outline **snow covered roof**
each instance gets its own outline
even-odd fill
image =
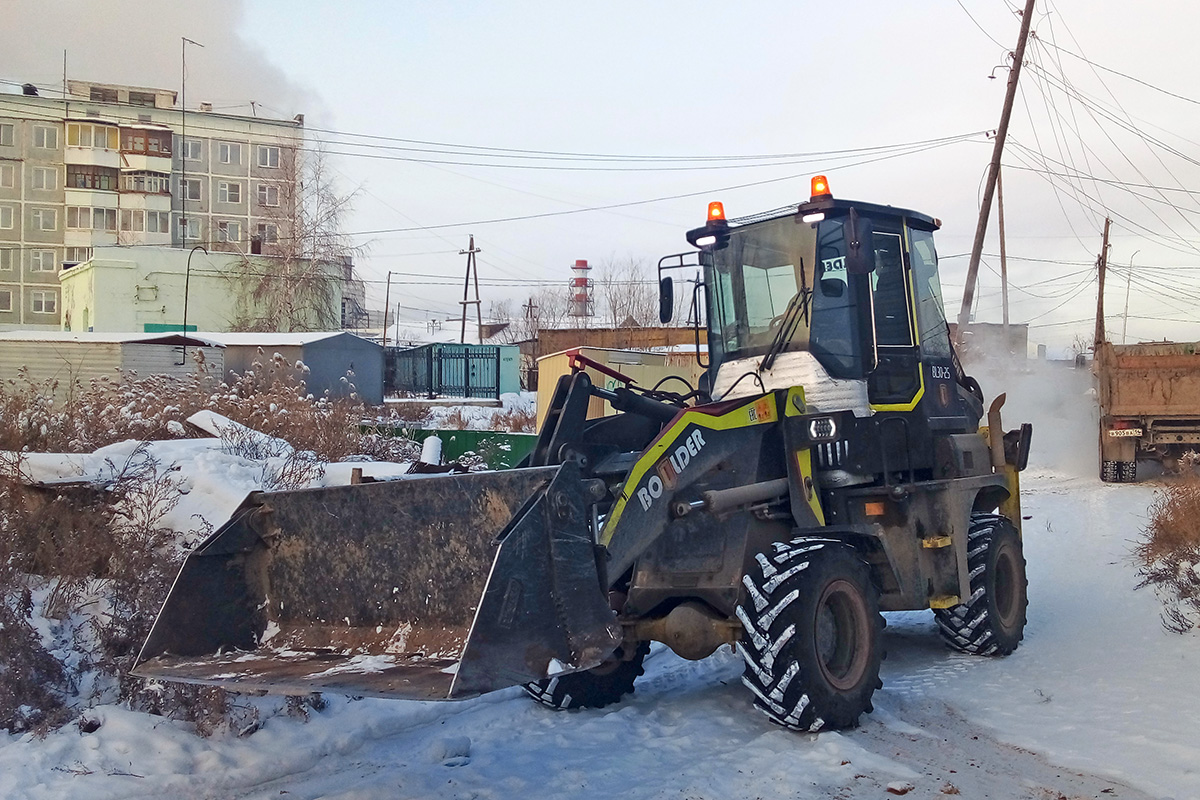
[[[265,332],[228,332],[204,333],[203,336],[208,337],[226,346],[300,346],[341,336],[350,336],[361,339],[366,342],[370,341],[344,331],[328,331],[324,332],[295,332],[287,333]]]
[[[19,341],[56,343],[75,342],[101,344],[124,343],[136,343],[178,345],[184,344],[215,347],[224,346],[210,334],[202,334],[190,333],[186,335],[179,332],[147,333],[121,332],[27,331],[0,332],[0,341]]]

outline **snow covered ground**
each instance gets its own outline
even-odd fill
[[[1029,623],[1022,648],[1004,660],[955,655],[941,645],[929,613],[889,614],[882,690],[875,695],[876,710],[854,731],[799,736],[772,725],[751,707],[749,692],[740,685],[740,660],[726,651],[694,664],[656,648],[634,698],[605,710],[558,713],[537,706],[516,689],[451,704],[337,698],[307,720],[272,715],[253,735],[199,738],[183,725],[106,705],[93,712],[104,724],[90,735],[70,726],[45,738],[0,736],[0,798],[248,797],[253,798],[591,798],[881,798],[900,791],[909,797],[1030,798],[1200,798],[1200,637],[1169,634],[1160,628],[1157,601],[1149,590],[1139,591],[1129,548],[1143,525],[1153,486],[1103,485],[1094,476],[1094,430],[1083,421],[1068,423],[1088,399],[1081,376],[1006,375],[1010,387],[1009,424],[1032,417],[1041,435],[1032,466],[1024,475],[1025,546],[1030,578]]]

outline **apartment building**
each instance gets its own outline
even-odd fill
[[[285,246],[297,200],[297,162],[303,143],[303,116],[282,120],[224,114],[206,104],[184,110],[172,90],[70,81],[66,91],[25,86],[20,94],[0,94],[0,329],[60,329],[62,308],[58,273],[90,258],[94,247],[102,245],[191,247],[201,244],[211,250],[245,254],[278,255]]]

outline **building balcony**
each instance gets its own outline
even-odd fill
[[[152,193],[132,191],[121,191],[120,196],[120,207],[124,209],[141,209],[167,212],[171,210],[172,200],[170,193]]]
[[[90,165],[113,168],[120,168],[122,157],[120,151],[93,147],[72,146],[68,145],[65,149],[64,160],[65,164]]]
[[[122,169],[127,170],[158,172],[170,174],[172,170],[172,158],[170,154],[150,154],[131,152],[121,152],[120,157],[121,162],[119,165]]]
[[[69,206],[78,206],[104,208],[117,208],[119,203],[118,192],[114,190],[110,191],[90,189],[65,188],[65,204]]]

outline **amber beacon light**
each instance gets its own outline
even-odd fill
[[[815,199],[819,197],[830,197],[831,193],[827,178],[823,175],[816,175],[811,180],[811,199]]]
[[[709,202],[708,211],[708,221],[725,220],[725,214],[722,202],[718,201]]]

